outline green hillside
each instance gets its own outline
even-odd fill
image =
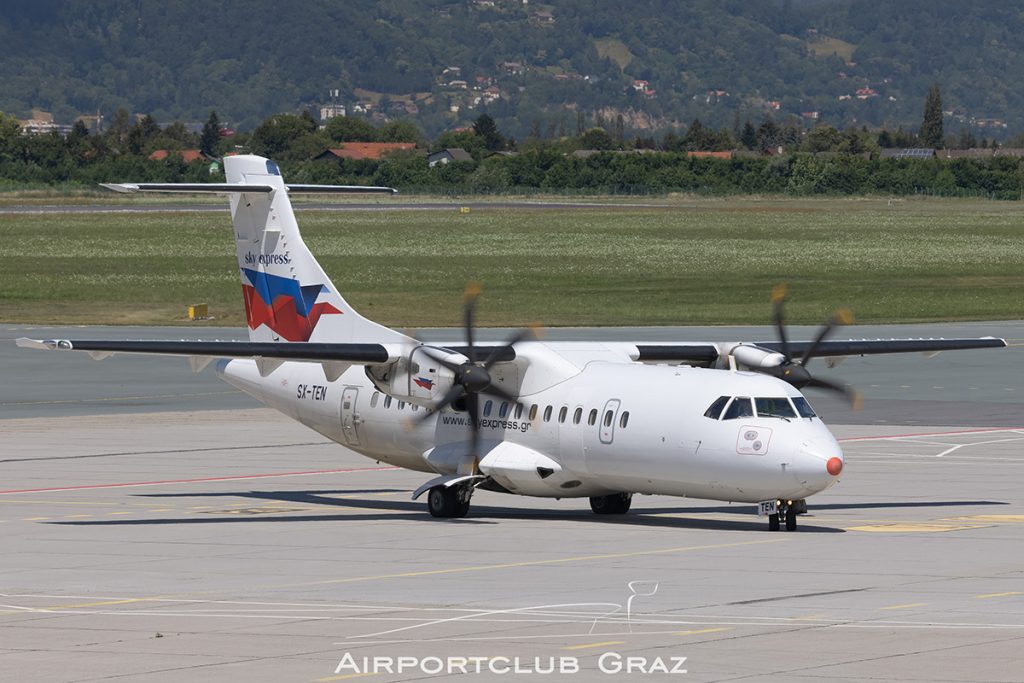
[[[361,100],[357,92],[381,93],[376,110],[389,118],[413,118],[429,135],[468,123],[484,108],[512,135],[524,138],[531,130],[575,132],[578,110],[590,117],[624,114],[627,129],[664,129],[699,118],[716,126],[732,126],[738,116],[757,122],[769,114],[778,120],[813,112],[832,125],[918,126],[926,90],[934,82],[941,84],[948,131],[968,127],[993,138],[1024,132],[1024,2],[987,0],[940,3],[911,0],[887,4],[857,0],[692,0],[687,2],[563,0],[524,4],[521,0],[309,0],[301,5],[262,0],[207,2],[196,0],[8,0],[0,17],[0,110],[26,118],[33,107],[53,112],[61,123],[100,110],[108,115],[118,108],[151,113],[159,121],[202,121],[212,108],[238,128],[251,128],[268,115],[322,104],[333,87],[350,108]]]

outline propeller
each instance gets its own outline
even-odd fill
[[[822,342],[840,325],[847,325],[853,322],[852,313],[847,309],[838,309],[821,328],[800,359],[793,359],[786,332],[784,310],[787,288],[784,283],[773,288],[771,299],[773,307],[773,318],[784,359],[778,366],[751,368],[756,371],[772,375],[789,383],[799,389],[807,387],[817,388],[841,394],[857,411],[861,408],[862,398],[856,390],[846,385],[814,377],[807,371],[807,365],[814,357]]]
[[[537,339],[539,328],[531,326],[516,333],[503,344],[492,349],[485,359],[481,360],[474,342],[474,321],[476,304],[482,290],[478,283],[472,282],[466,287],[464,302],[464,327],[466,342],[466,362],[456,363],[428,347],[422,347],[422,352],[453,373],[454,377],[451,389],[422,415],[414,419],[416,423],[421,423],[431,418],[436,413],[454,404],[458,408],[464,407],[470,418],[472,467],[471,471],[459,473],[472,474],[478,473],[480,429],[479,419],[480,415],[479,396],[485,394],[497,397],[509,402],[511,406],[522,406],[519,398],[501,386],[494,383],[489,371],[499,360],[505,351],[524,341]]]

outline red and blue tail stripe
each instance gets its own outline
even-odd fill
[[[327,302],[315,302],[320,295],[329,291],[324,284],[302,285],[296,280],[250,269],[242,268],[242,275],[249,283],[243,283],[243,292],[249,328],[254,330],[264,324],[281,338],[291,342],[308,341],[322,315],[343,314],[336,307]]]

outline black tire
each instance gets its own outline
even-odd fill
[[[778,514],[773,514],[768,516],[768,525],[770,531],[780,531],[780,519]]]
[[[592,510],[595,514],[624,514],[630,510],[632,494],[628,493],[620,493],[603,496],[590,497],[590,503]]]
[[[453,517],[460,518],[464,517],[467,515],[470,508],[470,502],[471,501],[467,500],[463,502],[457,502],[455,506]]]
[[[438,518],[448,518],[454,516],[455,510],[455,504],[457,500],[452,489],[441,486],[437,486],[429,489],[427,501],[428,510],[433,517]]]
[[[785,525],[787,531],[795,531],[797,527],[797,509],[793,504],[787,507],[785,515]]]

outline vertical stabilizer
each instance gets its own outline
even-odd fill
[[[343,298],[302,240],[284,181],[276,164],[266,158],[251,155],[225,157],[224,165],[228,183],[272,187],[272,191],[230,193],[230,203],[249,334],[252,341],[398,343],[407,339],[404,335],[361,317]]]

